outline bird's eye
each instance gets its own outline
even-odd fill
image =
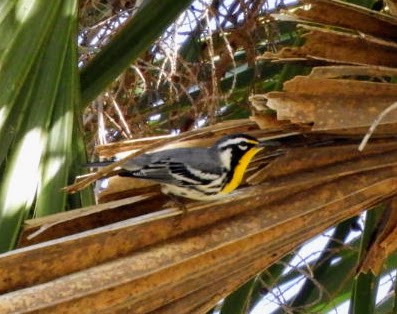
[[[245,150],[249,147],[246,145],[238,145],[239,149],[241,150]]]

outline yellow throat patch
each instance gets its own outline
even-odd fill
[[[253,147],[244,154],[237,165],[234,170],[233,176],[229,183],[227,183],[221,192],[223,194],[227,194],[231,192],[237,188],[241,182],[243,178],[245,172],[250,162],[255,155],[256,154],[264,148],[262,147]]]

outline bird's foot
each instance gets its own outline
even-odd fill
[[[186,206],[185,199],[171,194],[169,194],[170,200],[171,205],[172,205],[178,208],[182,213],[182,217],[184,217],[186,214],[187,216],[188,211]]]

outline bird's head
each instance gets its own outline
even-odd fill
[[[216,150],[223,165],[227,170],[232,170],[240,164],[244,163],[245,165],[244,172],[246,167],[250,161],[254,156],[258,152],[263,149],[263,144],[254,137],[244,134],[234,134],[232,135],[228,135],[222,138],[215,143],[213,147]]]

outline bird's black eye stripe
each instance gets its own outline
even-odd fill
[[[240,144],[233,144],[221,147],[220,148],[221,151],[225,151],[229,149],[236,149],[236,147],[238,147],[242,150],[248,150],[250,148],[255,146],[255,144],[253,144],[244,142]],[[244,147],[241,147],[242,146]]]

